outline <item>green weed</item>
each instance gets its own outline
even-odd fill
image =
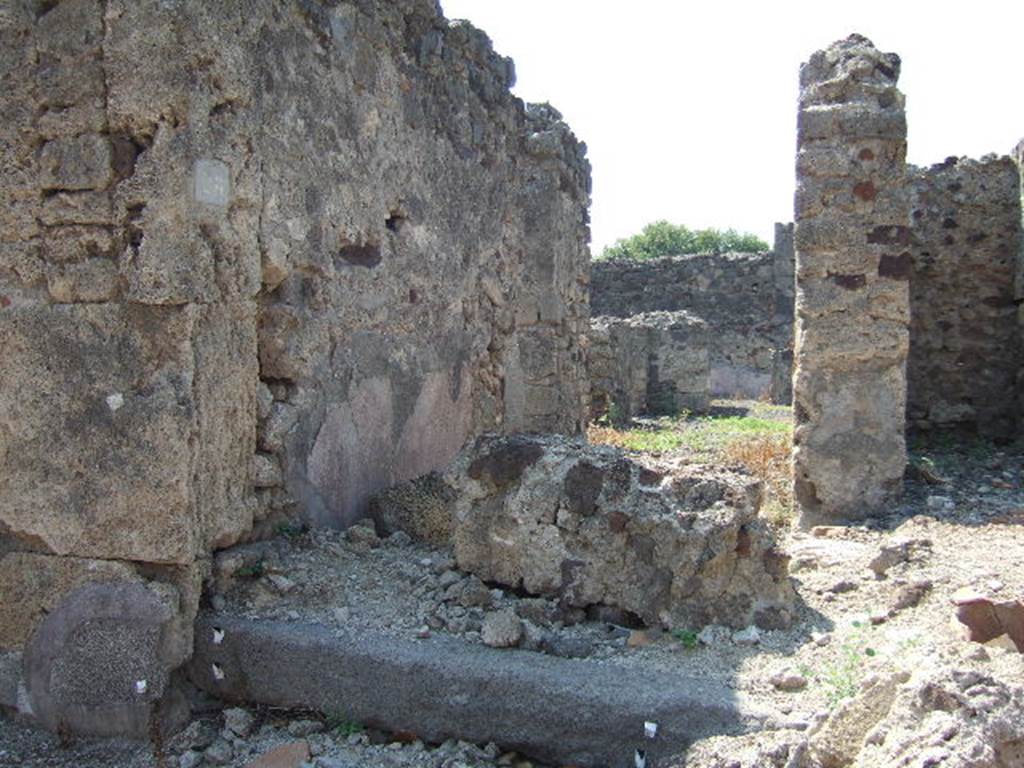
[[[304,532],[304,527],[302,524],[289,522],[281,522],[275,526],[275,533],[280,536],[290,539],[294,539]]]
[[[236,575],[243,578],[259,578],[265,574],[265,567],[263,561],[258,561],[250,565],[243,566],[236,571]]]
[[[326,725],[327,729],[342,738],[346,738],[365,732],[365,726],[357,721],[350,719],[343,713],[339,712],[326,716]]]
[[[678,641],[685,649],[692,650],[698,648],[698,633],[692,630],[686,629],[678,629],[671,632],[672,637]]]
[[[858,691],[863,676],[866,659],[876,656],[878,652],[868,643],[871,627],[860,622],[854,621],[854,630],[840,647],[838,658],[833,662],[824,666],[819,674],[812,675],[825,686],[827,702],[833,708],[846,699],[853,697]]]

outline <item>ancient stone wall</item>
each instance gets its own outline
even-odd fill
[[[580,431],[588,399],[582,349],[586,329],[589,168],[582,147],[551,107],[526,108],[509,93],[513,63],[494,53],[485,35],[466,24],[449,24],[430,0],[337,2],[262,0],[245,4],[147,0],[19,0],[0,9],[0,347],[0,651],[25,651],[26,700],[50,727],[140,732],[168,685],[168,672],[191,653],[190,629],[210,553],[289,513],[319,524],[343,525],[362,514],[370,491],[445,464],[468,437],[486,429]],[[105,664],[118,647],[133,664]],[[130,647],[110,642],[109,632],[133,638]],[[65,683],[54,689],[48,673],[59,667]]]
[[[795,241],[797,290],[794,395],[794,488],[802,523],[863,518],[884,507],[900,494],[905,463],[906,360],[909,341],[910,214],[905,181],[906,125],[903,96],[896,87],[901,62],[896,54],[883,54],[862,36],[854,35],[814,54],[800,70]]]
[[[1021,351],[1015,285],[1021,241],[1020,181],[1018,168],[1010,158],[990,156],[979,161],[953,158],[927,169],[909,169],[913,223],[910,350],[908,361],[908,426],[912,428],[957,427],[990,437],[1009,438],[1016,434],[1019,405],[1015,396]]]
[[[324,71],[307,89],[282,84],[265,121],[278,127],[268,138],[267,158],[297,156],[266,176],[268,208],[261,221],[274,275],[260,296],[260,392],[269,414],[261,423],[259,461],[268,468],[260,506],[285,513],[298,506],[316,523],[350,523],[362,515],[371,492],[446,463],[468,437],[482,430],[580,431],[587,394],[580,340],[586,331],[587,211],[589,172],[581,147],[550,106],[524,108],[508,94],[512,63],[494,55],[484,34],[467,25],[441,26],[436,17],[407,16],[402,37],[350,9],[329,23],[349,32],[337,32],[327,58],[314,46],[288,46],[289,29],[265,43],[271,50],[295,50],[297,71]],[[273,83],[278,69],[267,62],[262,78]],[[293,113],[309,115],[301,124],[287,119]],[[332,125],[328,136],[311,125]]]
[[[1018,254],[1014,293],[1015,303],[1017,307],[1017,315],[1020,345],[1018,349],[1020,355],[1017,382],[1018,426],[1018,434],[1024,426],[1024,139],[1017,144],[1012,153],[1013,158],[1018,167],[1021,193],[1022,223],[1022,232]]]
[[[772,391],[773,351],[790,347],[793,327],[793,257],[791,225],[777,225],[775,251],[757,254],[707,254],[669,257],[640,261],[621,259],[595,261],[592,266],[590,290],[593,316],[626,317],[644,312],[685,310],[705,320],[714,331],[709,340],[711,355],[711,393],[720,396],[763,397]]]
[[[592,317],[589,334],[588,371],[590,377],[591,419],[607,415],[614,421],[624,421],[638,414],[673,415],[684,409],[694,412],[706,411],[709,405],[709,381],[710,365],[709,344],[710,330],[704,321],[685,312],[644,312],[626,318]]]

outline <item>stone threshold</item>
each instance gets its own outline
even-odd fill
[[[530,651],[493,649],[442,636],[410,641],[367,630],[331,629],[317,624],[249,619],[204,612],[197,621],[195,653],[188,670],[194,684],[227,702],[310,709],[391,732],[410,732],[426,742],[438,743],[450,738],[476,743],[493,743],[546,763],[584,767],[633,764],[635,749],[645,750],[649,761],[680,754],[694,740],[712,735],[741,733],[763,727],[767,717],[739,701],[733,689],[688,675],[623,668],[591,660],[558,658]]]

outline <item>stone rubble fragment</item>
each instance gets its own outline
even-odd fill
[[[514,612],[510,610],[488,613],[484,619],[481,632],[481,637],[485,645],[492,647],[501,648],[513,647],[518,645],[523,635],[523,629],[522,622]]]
[[[956,618],[963,627],[965,636],[971,641],[985,643],[1006,635],[1013,643],[1020,653],[1024,653],[1024,600],[993,600],[966,587],[953,594],[952,601],[956,608]]]
[[[769,528],[757,517],[761,486],[752,478],[725,470],[687,465],[656,487],[642,482],[648,471],[616,449],[552,437],[528,436],[485,436],[468,445],[443,475],[455,498],[450,510],[455,554],[459,567],[481,579],[580,608],[595,605],[613,606],[634,613],[649,625],[698,628],[715,622],[743,628],[754,622],[766,627],[786,625],[790,621],[793,595],[786,570],[787,557],[776,548]]]

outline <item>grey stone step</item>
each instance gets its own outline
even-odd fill
[[[412,641],[354,628],[341,633],[315,624],[288,623],[206,614],[199,617],[190,674],[195,684],[225,700],[318,710],[377,728],[412,732],[430,743],[452,738],[478,743],[492,742],[545,762],[583,767],[632,766],[634,749],[645,748],[652,766],[661,757],[676,754],[698,737],[749,730],[764,722],[765,716],[742,706],[727,686],[687,676],[653,672],[587,660],[559,658],[526,651],[492,649],[441,636]],[[655,739],[644,738],[644,722],[658,723]]]

